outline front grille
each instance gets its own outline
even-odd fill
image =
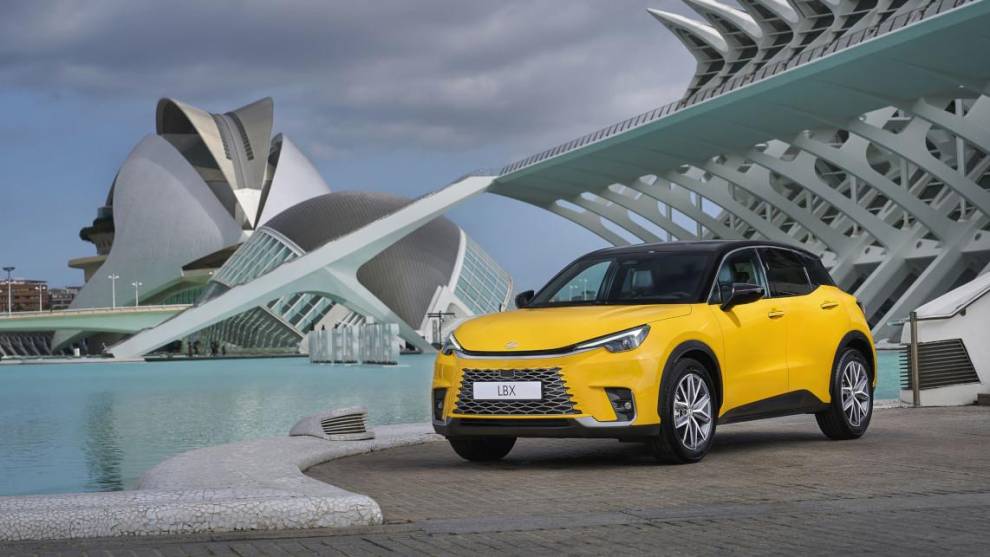
[[[540,369],[464,369],[455,412],[464,415],[567,415],[580,413],[567,390],[567,386],[560,373],[560,368],[544,368]],[[473,383],[484,381],[542,381],[542,400],[493,400],[477,401],[472,399]]]

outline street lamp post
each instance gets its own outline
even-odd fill
[[[116,281],[121,277],[115,273],[108,275],[108,277],[111,281],[112,285],[112,309],[116,309],[116,296],[115,285]]]
[[[43,307],[44,291],[48,289],[43,285],[39,285],[34,288],[38,293],[39,299],[39,312],[43,312]]]
[[[441,344],[445,341],[442,337],[443,333],[443,324],[444,318],[448,316],[452,317],[456,314],[449,312],[437,311],[439,312],[432,312],[427,314],[427,318],[433,320],[435,326],[434,333],[434,338],[435,344]]]
[[[16,268],[13,266],[6,266],[2,269],[7,272],[7,294],[8,300],[7,309],[8,317],[12,312],[12,273]]]
[[[131,283],[135,290],[135,301],[134,303],[135,307],[139,307],[139,287],[143,285],[143,283],[141,282],[133,282]]]

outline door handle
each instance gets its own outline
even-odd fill
[[[825,310],[832,309],[836,307],[838,307],[839,303],[832,301],[825,301],[820,304],[821,309]]]
[[[774,319],[782,317],[785,315],[783,311],[777,310],[772,310],[768,312],[768,317],[772,319]]]

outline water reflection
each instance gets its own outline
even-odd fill
[[[85,487],[87,491],[116,491],[124,489],[121,467],[123,456],[120,439],[116,429],[116,422],[114,414],[114,394],[109,392],[99,392],[88,397],[85,404],[84,417],[86,424],[82,451],[88,473],[88,480]]]

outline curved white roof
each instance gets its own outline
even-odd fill
[[[918,307],[916,311],[919,317],[932,317],[949,316],[954,314],[990,292],[990,273],[986,273]]]
[[[257,226],[259,227],[287,209],[304,201],[331,192],[330,188],[310,161],[288,138],[280,134],[273,142],[279,150],[278,160],[274,175],[268,188],[261,193],[259,213],[257,219]]]

